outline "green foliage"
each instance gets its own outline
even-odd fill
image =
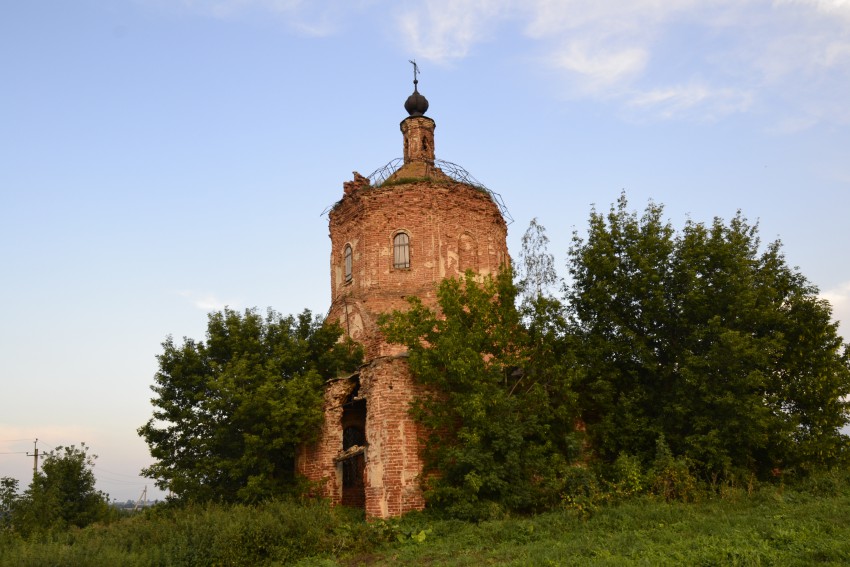
[[[610,483],[610,487],[617,498],[627,498],[642,493],[646,487],[646,479],[641,464],[640,459],[626,453],[621,453],[614,462],[611,468],[612,476]]]
[[[18,490],[19,481],[12,477],[3,476],[0,480],[0,529],[6,528],[11,524],[13,511],[15,510],[19,499]]]
[[[505,510],[528,510],[557,501],[590,509],[595,501],[651,493],[669,500],[690,501],[700,496],[699,479],[732,483],[769,478],[778,471],[805,473],[846,462],[849,439],[839,431],[847,422],[850,387],[850,351],[841,344],[829,308],[803,276],[786,265],[778,242],[761,249],[757,228],[739,214],[729,224],[717,219],[709,226],[689,221],[680,234],[662,219],[663,208],[651,203],[641,217],[630,211],[624,195],[606,216],[592,211],[587,239],[575,235],[569,262],[571,281],[563,305],[548,292],[557,280],[544,229],[534,220],[523,238],[516,288],[506,273],[493,280],[473,277],[441,283],[436,311],[413,299],[409,310],[384,321],[386,337],[409,348],[411,370],[433,393],[415,404],[414,415],[433,432],[424,452],[426,497],[430,505],[462,518],[492,517]],[[567,465],[578,457],[587,446],[602,466],[605,490],[575,488],[575,471]],[[577,421],[586,427],[586,441],[575,429]]]
[[[517,286],[523,307],[527,308],[539,298],[544,297],[550,297],[558,281],[553,255],[548,252],[548,244],[549,240],[544,227],[534,218],[522,238],[522,244],[517,265]]]
[[[561,508],[577,512],[583,518],[588,517],[599,509],[599,506],[609,500],[608,496],[594,471],[583,462],[566,468],[562,477]]]
[[[670,449],[706,478],[713,475],[746,477],[752,472],[765,479],[775,469],[807,471],[845,461],[849,439],[839,431],[847,422],[850,367],[828,304],[817,297],[817,289],[785,264],[778,241],[761,250],[756,227],[739,214],[728,223],[716,218],[710,226],[689,221],[679,235],[662,218],[663,208],[651,203],[640,218],[630,211],[624,194],[606,216],[593,210],[586,239],[574,234],[569,263],[571,282],[566,288],[569,313],[574,326],[582,370],[575,386],[591,446],[601,459],[612,463],[623,450],[649,463],[653,458],[656,439],[663,434]]]
[[[139,566],[206,566],[210,565],[253,566],[291,564],[309,556],[329,556],[362,549],[361,539],[374,546],[368,535],[370,530],[361,517],[353,518],[343,510],[332,510],[327,504],[270,501],[256,505],[189,505],[182,507],[157,506],[142,513],[107,525],[99,524],[80,530],[57,531],[38,539],[25,540],[8,536],[0,540],[0,564],[21,566],[72,565],[76,567],[99,567],[104,565]]]
[[[82,442],[79,448],[75,446],[59,447],[47,453],[40,470],[22,496],[13,500],[11,508],[11,523],[18,532],[25,535],[70,527],[81,527],[111,518],[113,514],[108,505],[108,496],[95,488],[95,477],[92,469],[96,456],[88,454],[88,447]]]
[[[679,501],[686,502],[698,500],[700,491],[697,480],[693,475],[687,460],[683,456],[675,459],[662,433],[656,441],[656,453],[651,468],[648,472],[648,479],[652,492],[668,501]]]
[[[793,486],[795,490],[820,497],[837,497],[841,496],[850,497],[850,469],[844,468],[836,468],[829,470],[815,472],[797,481]]]
[[[394,520],[365,522],[361,513],[313,502],[270,501],[253,505],[219,505],[157,506],[142,513],[110,523],[59,531],[26,540],[9,531],[0,531],[0,564],[30,567],[61,565],[99,567],[103,565],[177,567],[216,565],[248,566],[297,565],[627,565],[773,565],[846,564],[850,561],[850,525],[846,520],[850,491],[847,475],[831,472],[828,479],[811,482],[817,474],[796,486],[758,488],[752,496],[730,499],[710,497],[692,505],[644,496],[593,504],[592,514],[574,506],[534,516],[510,516],[475,523],[443,519],[430,513],[415,513]],[[580,487],[589,486],[588,467],[571,467]]]
[[[440,313],[425,307],[417,298],[411,299],[408,312],[396,312],[381,322],[388,340],[405,345],[410,353],[410,369],[417,379],[430,388],[431,394],[414,402],[413,415],[432,432],[424,448],[426,495],[429,505],[461,518],[475,519],[495,516],[506,510],[530,510],[558,500],[559,473],[564,467],[566,456],[578,445],[572,435],[575,410],[569,388],[570,372],[551,342],[552,326],[546,321],[533,333],[522,323],[515,305],[516,290],[507,271],[494,278],[477,279],[470,271],[463,280],[449,279],[442,282],[437,293]]]
[[[322,420],[322,391],[324,379],[355,369],[362,359],[362,350],[349,342],[339,342],[341,331],[337,325],[324,325],[307,310],[297,316],[284,317],[269,309],[264,319],[255,309],[242,313],[227,309],[209,315],[206,343],[186,338],[180,346],[170,337],[164,342],[153,389],[154,416],[139,431],[157,462],[142,472],[155,480],[158,486],[187,501],[231,501],[251,502],[291,492],[298,486],[293,466],[297,445],[314,438]]]

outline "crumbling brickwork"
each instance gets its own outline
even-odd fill
[[[341,453],[343,442],[342,416],[344,403],[356,385],[356,377],[332,380],[327,383],[324,398],[324,423],[317,442],[301,447],[297,460],[297,466],[300,473],[310,480],[320,484],[321,495],[329,498],[333,504],[340,504],[342,500],[342,468],[337,466],[335,459]]]
[[[335,503],[363,501],[368,517],[392,517],[424,507],[419,481],[421,471],[420,444],[424,438],[422,429],[409,415],[410,402],[424,392],[410,374],[403,348],[387,343],[377,328],[379,315],[407,307],[407,297],[417,296],[428,306],[436,307],[436,287],[442,279],[460,276],[468,268],[481,275],[494,275],[509,259],[506,242],[507,226],[496,203],[486,190],[453,180],[434,165],[434,121],[424,116],[410,116],[400,124],[404,139],[404,165],[382,184],[374,188],[366,178],[355,172],[353,180],[343,184],[343,197],[329,213],[332,303],[327,319],[339,322],[344,330],[365,347],[366,361],[357,376],[329,381],[325,395],[325,422],[319,441],[299,454],[299,471],[321,485],[324,494]],[[352,443],[362,426],[365,447]]]
[[[415,383],[410,373],[405,356],[375,358],[362,373],[362,385],[367,401],[367,422],[366,435],[367,445],[365,507],[368,516],[384,518],[400,515],[408,511],[422,508],[424,503],[418,481],[422,466],[419,455],[420,441],[424,436],[421,426],[411,419],[408,410],[410,401],[423,391],[421,386]]]
[[[481,274],[495,274],[508,259],[505,242],[506,228],[498,208],[487,193],[479,189],[452,181],[426,179],[404,183],[363,188],[347,196],[330,214],[330,229],[332,248],[331,266],[333,303],[330,313],[332,319],[339,321],[352,337],[364,343],[369,357],[391,354],[395,351],[377,334],[375,317],[379,314],[405,308],[407,296],[418,296],[427,304],[434,304],[435,284],[446,277],[457,277],[469,268]],[[401,230],[409,236],[410,268],[393,268],[394,237]],[[350,246],[352,253],[351,279],[346,278],[344,256],[345,246]]]

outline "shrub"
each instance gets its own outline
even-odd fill
[[[699,495],[698,482],[691,472],[687,461],[683,456],[675,459],[662,433],[656,441],[656,455],[649,472],[650,485],[653,493],[662,497],[668,501],[682,501],[686,502],[695,501]]]
[[[610,488],[615,496],[619,498],[626,498],[639,494],[644,490],[646,483],[640,460],[637,456],[630,455],[626,453],[621,453],[611,467],[612,478],[609,484]]]
[[[576,465],[566,468],[563,478],[562,507],[576,511],[584,518],[595,512],[603,499],[603,495],[596,475],[591,469],[584,465]]]

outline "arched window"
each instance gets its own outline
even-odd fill
[[[477,245],[473,237],[468,233],[463,233],[458,241],[458,263],[459,272],[463,273],[467,270],[478,271]]]
[[[352,281],[352,250],[351,246],[347,244],[344,250],[344,260],[345,282],[347,283]]]
[[[399,232],[394,236],[393,243],[394,254],[393,255],[393,268],[402,269],[410,268],[410,247],[408,234],[404,232]]]

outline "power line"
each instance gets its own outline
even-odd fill
[[[100,482],[111,484],[133,485],[140,486],[146,484],[150,482],[149,480],[138,477],[134,480],[130,480],[112,477],[108,475],[103,475],[94,470],[96,479]]]
[[[146,478],[141,475],[136,474],[132,475],[118,472],[106,469],[102,467],[98,464],[96,464],[95,467],[97,470],[111,474],[133,478]]]

